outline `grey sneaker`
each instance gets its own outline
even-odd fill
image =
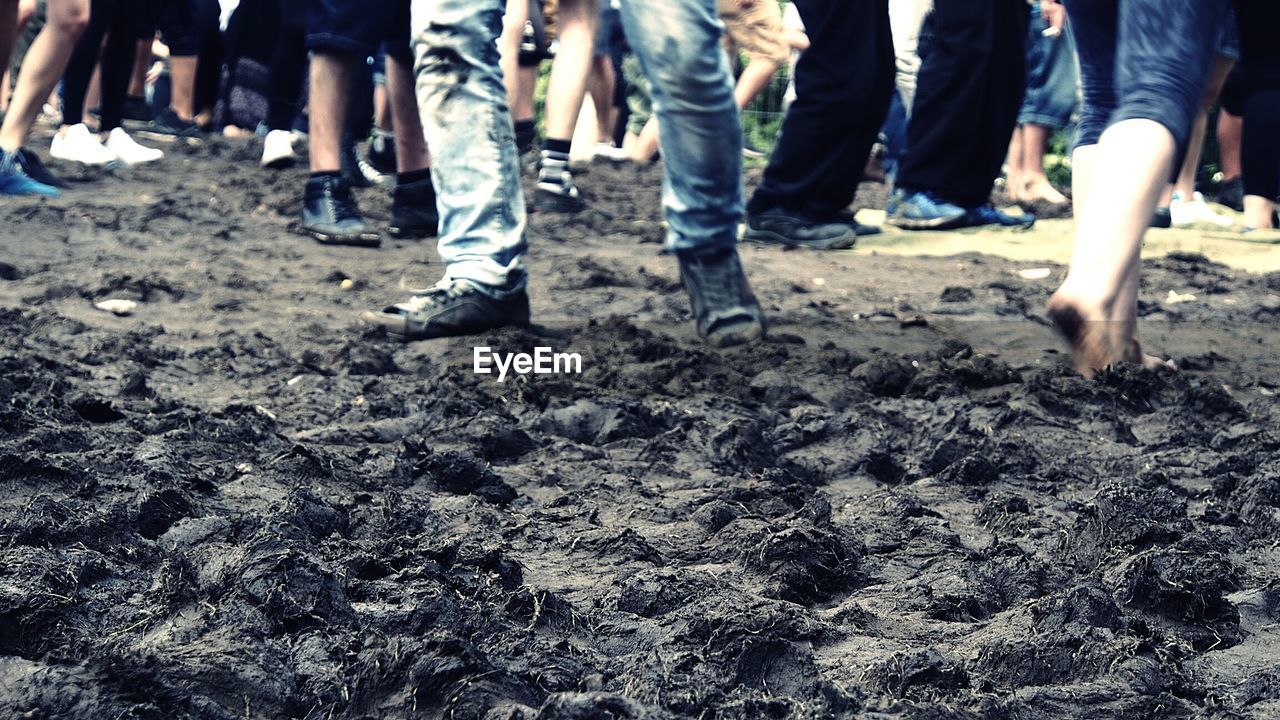
[[[681,281],[690,297],[697,333],[712,347],[726,347],[754,342],[762,338],[765,332],[765,323],[762,311],[748,284],[735,248],[731,248],[700,255],[678,253]]]
[[[748,215],[744,241],[763,244],[776,244],[792,247],[805,247],[818,250],[848,249],[856,243],[858,233],[856,225],[838,219],[825,222],[810,221],[787,213],[781,209],[776,208]]]
[[[486,330],[513,325],[529,325],[530,313],[528,298],[522,282],[517,282],[512,290],[491,289],[487,290],[470,281],[445,279],[422,294],[411,297],[408,301],[389,306],[380,311],[366,311],[360,316],[364,322],[384,328],[393,337],[406,341],[475,334]]]
[[[379,234],[369,229],[359,211],[350,187],[342,177],[322,176],[309,179],[306,186],[300,224],[302,232],[311,236],[322,244],[367,247],[377,247],[382,243]]]

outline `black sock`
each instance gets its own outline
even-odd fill
[[[523,152],[531,148],[536,133],[535,128],[534,119],[516,121],[514,125],[517,147]]]
[[[404,173],[398,173],[396,177],[397,185],[404,185],[410,183],[416,182],[430,178],[430,168],[425,168]]]
[[[335,170],[333,171],[326,171],[314,172],[310,174],[311,179],[332,178],[339,178],[343,175],[340,170]]]
[[[551,138],[547,138],[543,145],[543,150],[562,154],[568,157],[571,147],[571,141]]]

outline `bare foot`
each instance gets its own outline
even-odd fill
[[[1111,364],[1110,344],[1103,314],[1098,313],[1092,318],[1074,301],[1057,293],[1049,299],[1048,314],[1055,327],[1067,342],[1071,351],[1073,368],[1084,377],[1091,378],[1099,371]]]
[[[1043,202],[1053,205],[1062,205],[1069,202],[1068,198],[1055,188],[1047,179],[1037,178],[1026,182],[1023,187],[1017,199],[1028,202]]]
[[[1136,338],[1130,338],[1126,340],[1120,339],[1113,339],[1114,344],[1125,348],[1125,352],[1118,360],[1122,362],[1137,364],[1147,369],[1168,372],[1178,372],[1177,365],[1170,360],[1160,358],[1143,352],[1141,345]]]

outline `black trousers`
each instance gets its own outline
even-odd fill
[[[750,214],[777,208],[815,220],[827,220],[851,204],[869,153],[885,117],[893,88],[894,57],[886,0],[794,0],[809,35],[811,46],[800,56],[795,75],[797,97],[783,121],[781,134],[760,185],[747,205]]]
[[[1245,193],[1275,200],[1280,193],[1280,46],[1274,37],[1280,18],[1280,7],[1272,0],[1236,0],[1242,52],[1242,71],[1246,94],[1242,148],[1242,159]]]
[[[105,132],[121,126],[128,84],[133,69],[136,39],[142,5],[138,0],[93,0],[88,25],[72,52],[64,71],[62,88],[63,108],[63,125],[74,125],[82,122],[85,99],[94,69],[101,59],[100,93],[101,131]]]
[[[908,125],[906,150],[899,167],[896,184],[906,190],[931,191],[941,198],[965,207],[986,203],[1007,151],[1025,89],[1025,41],[1029,16],[1026,0],[938,0],[924,24],[919,43],[922,62],[917,81],[917,92]]]

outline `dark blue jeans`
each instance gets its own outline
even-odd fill
[[[1152,120],[1168,128],[1178,147],[1176,157],[1182,157],[1196,115],[1216,46],[1225,0],[1066,0],[1065,5],[1075,32],[1084,102],[1075,146],[1096,144],[1100,135],[1110,124],[1133,119]]]

